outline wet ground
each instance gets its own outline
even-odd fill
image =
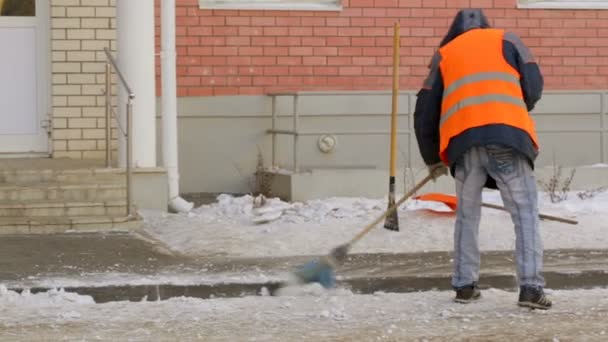
[[[63,287],[68,291],[92,296],[98,303],[123,300],[138,301],[144,298],[155,300],[184,296],[202,298],[235,297],[265,293],[274,294],[290,271],[317,256],[300,256],[277,258],[188,257],[172,252],[155,240],[137,233],[106,233],[100,234],[26,235],[0,236],[0,283],[18,291],[28,287],[33,292],[46,291],[54,287]],[[451,252],[430,252],[407,254],[354,254],[336,271],[339,287],[348,289],[357,294],[370,294],[378,291],[399,293],[417,291],[450,289]],[[608,250],[551,250],[545,252],[545,276],[549,287],[555,289],[589,288],[608,285]],[[482,254],[481,288],[516,289],[512,252],[487,252]]]
[[[517,294],[511,252],[488,252],[483,254],[481,284],[484,294],[479,302],[467,305],[452,303],[453,293],[450,289],[451,253],[441,252],[406,254],[354,254],[337,270],[339,290],[279,288],[287,273],[315,256],[240,259],[217,256],[192,258],[172,252],[156,241],[142,234],[106,233],[100,234],[27,235],[0,236],[0,283],[17,291],[28,289],[35,294],[17,296],[0,292],[3,302],[0,314],[0,341],[359,341],[608,341],[608,290],[594,287],[608,288],[608,250],[552,250],[545,253],[545,274],[554,308],[545,313],[516,307]],[[66,291],[90,296],[95,300],[88,303],[53,292],[52,287],[64,287]]]

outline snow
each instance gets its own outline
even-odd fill
[[[267,289],[256,296],[207,300],[185,297],[153,302],[113,302],[96,305],[92,298],[62,291],[61,287],[96,284],[100,286],[121,284],[146,285],[178,283],[187,284],[230,282],[266,282],[276,275],[248,270],[247,274],[227,273],[207,274],[204,267],[189,274],[83,274],[78,278],[30,279],[39,286],[60,288],[45,293],[13,292],[0,283],[0,341],[46,340],[61,341],[89,340],[162,341],[290,341],[313,340],[369,341],[432,340],[604,340],[608,332],[608,289],[546,290],[555,303],[550,311],[532,311],[515,306],[518,293],[494,289],[484,289],[482,299],[474,304],[464,305],[453,303],[453,291],[437,291],[356,295],[346,289],[325,290],[316,285],[283,288],[277,296],[270,296]],[[331,198],[300,203],[287,203],[271,198],[261,208],[252,196],[221,195],[216,203],[199,207],[187,214],[170,214],[143,210],[147,231],[176,251],[196,256],[260,257],[324,254],[339,244],[348,241],[367,224],[380,216],[387,206],[386,199],[354,198]],[[453,212],[441,203],[409,200],[399,210],[400,232],[390,232],[379,227],[354,246],[352,253],[448,251],[452,249]],[[547,221],[540,222],[545,248],[605,248],[608,244],[608,194],[602,191],[593,194],[592,198],[582,199],[573,191],[564,202],[550,203],[547,194],[540,194],[540,208],[543,213],[574,218],[581,222],[576,226]],[[481,250],[512,250],[514,242],[513,228],[508,213],[484,207],[480,231]],[[501,204],[498,192],[484,192],[484,202]],[[255,223],[260,215],[281,213],[268,223]]]
[[[148,232],[176,251],[192,255],[247,257],[271,257],[301,255],[322,255],[337,245],[348,241],[368,224],[381,215],[388,205],[386,199],[354,198],[331,198],[292,203],[286,203],[275,198],[269,199],[263,208],[254,208],[254,198],[248,195],[237,197],[223,194],[219,196],[216,203],[201,206],[186,214],[168,214],[155,211],[142,211]],[[442,203],[414,200],[409,200],[398,209],[400,232],[393,232],[377,227],[354,246],[352,253],[367,252],[401,253],[452,250],[452,241],[454,213]],[[551,203],[546,193],[539,193],[540,213],[577,219],[579,225],[572,225],[546,220],[540,222],[545,249],[575,248],[605,248],[608,244],[608,192],[602,191],[593,194],[592,198],[582,199],[573,191],[564,202]],[[480,250],[512,250],[514,246],[513,226],[508,213],[493,209],[483,208],[480,229]],[[483,200],[489,203],[502,204],[499,193],[495,191],[486,191]],[[259,213],[283,213],[261,224],[256,224]]]
[[[205,300],[183,297],[157,302],[114,302],[94,305],[89,297],[72,295],[60,292],[40,294],[19,294],[0,288],[0,340],[47,340],[60,341],[117,339],[127,341],[174,340],[237,341],[295,341],[316,338],[320,340],[357,340],[361,341],[419,339],[480,336],[482,340],[492,340],[520,334],[536,340],[545,340],[554,338],[596,340],[605,335],[608,309],[608,289],[549,291],[556,303],[551,311],[533,311],[515,306],[517,293],[493,289],[484,290],[481,301],[467,305],[452,303],[453,292],[377,293],[369,295],[354,295],[347,290],[321,291],[314,289],[285,293],[276,297],[262,296]]]
[[[596,163],[598,164],[594,164],[587,166],[582,166],[584,167],[597,168],[601,168],[608,167],[608,164],[602,163]]]
[[[0,284],[0,307],[8,309],[15,307],[16,308],[31,307],[35,308],[48,307],[59,307],[72,304],[78,305],[95,304],[93,298],[89,296],[83,296],[73,293],[67,293],[61,289],[55,289],[42,293],[33,294],[26,290],[21,293],[8,290],[5,285]]]
[[[73,287],[101,287],[121,285],[138,286],[146,285],[149,286],[155,286],[159,284],[170,284],[183,286],[194,285],[211,285],[236,283],[237,284],[257,284],[270,282],[284,280],[286,275],[277,273],[264,273],[249,269],[245,272],[207,272],[207,269],[203,268],[198,270],[188,270],[188,274],[181,270],[180,273],[155,274],[145,275],[140,274],[108,272],[89,274],[81,274],[77,277],[44,276],[40,278],[34,277],[28,280],[8,281],[4,285],[8,287],[37,287],[50,288]]]

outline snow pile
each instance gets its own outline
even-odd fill
[[[236,222],[250,217],[254,202],[253,197],[249,195],[238,197],[223,194],[217,197],[217,202],[209,205],[204,205],[198,208],[193,209],[188,215],[190,217],[197,217],[203,222],[207,223],[214,222]]]
[[[0,307],[6,308],[11,307],[45,307],[60,306],[68,304],[96,304],[91,296],[82,296],[75,293],[66,292],[62,289],[53,289],[47,292],[32,294],[29,290],[25,290],[21,293],[13,291],[7,289],[5,285],[0,284]]]
[[[261,214],[273,212],[282,212],[281,221],[287,223],[322,223],[336,219],[343,220],[368,219],[373,215],[380,215],[387,207],[387,198],[334,197],[318,200],[312,200],[304,202],[287,203],[277,198],[268,198],[262,207],[255,207],[256,198],[249,195],[237,197],[225,194],[220,194],[216,203],[202,206],[193,210],[187,215],[191,218],[196,218],[205,223],[226,223],[251,224],[256,214]],[[578,196],[579,192],[570,192],[566,200],[558,203],[551,203],[547,194],[539,192],[539,205],[542,210],[559,213],[564,216],[569,216],[580,214],[603,213],[608,203],[608,191],[603,191],[593,194],[593,198],[582,198]],[[431,210],[437,212],[453,212],[450,208],[443,203],[431,201],[409,200],[400,207],[399,211]],[[483,196],[483,202],[502,205],[499,191],[484,191]]]
[[[5,283],[9,286],[22,287],[26,286],[33,287],[53,288],[60,287],[82,287],[93,286],[97,287],[112,286],[119,284],[134,286],[140,286],[144,285],[153,286],[160,284],[187,285],[210,285],[223,283],[252,284],[266,283],[273,281],[279,281],[285,279],[285,275],[276,273],[264,272],[254,269],[249,269],[245,272],[241,271],[219,272],[215,271],[211,272],[206,268],[188,269],[188,273],[183,272],[179,273],[162,273],[147,275],[128,273],[116,273],[110,272],[82,274],[80,277],[63,277],[37,278]],[[65,295],[73,295],[70,293],[65,293]],[[0,298],[0,306],[2,302]]]
[[[354,199],[332,199],[312,201],[305,203],[295,203],[292,205],[277,198],[269,198],[263,208],[277,211],[284,210],[283,221],[292,223],[313,222],[323,222],[327,217],[342,218],[362,215],[361,211],[370,207]],[[238,223],[245,224],[252,223],[251,220],[254,214],[254,197],[247,195],[240,197],[235,197],[223,194],[218,197],[217,203],[202,206],[194,210],[189,217],[198,217],[202,219],[206,222],[215,222]],[[370,206],[374,207],[375,203]]]
[[[191,218],[198,218],[201,222],[210,223],[227,223],[252,224],[256,213],[283,212],[280,221],[287,223],[321,223],[337,219],[367,219],[372,215],[380,215],[387,207],[387,199],[373,199],[357,197],[350,198],[340,197],[335,197],[319,200],[312,200],[304,202],[288,203],[276,198],[269,198],[262,207],[254,207],[256,198],[249,195],[237,197],[225,194],[220,194],[216,203],[202,206],[193,210],[187,215]],[[430,209],[447,212],[452,211],[445,204],[435,202],[411,200],[399,209],[402,211],[411,210]]]
[[[176,251],[192,255],[246,257],[310,255],[323,255],[337,245],[348,241],[364,227],[382,214],[387,207],[387,199],[353,198],[331,198],[293,203],[287,203],[275,198],[267,200],[264,206],[256,208],[253,196],[240,196],[220,195],[216,203],[202,206],[187,214],[170,214],[154,211],[142,211],[146,224],[144,229]],[[354,246],[352,253],[403,253],[437,251],[451,251],[453,247],[453,227],[455,215],[444,203],[414,200],[409,200],[398,209],[400,232],[389,232],[379,227],[373,230]],[[541,221],[541,231],[546,249],[577,248],[591,249],[604,248],[608,245],[608,192],[597,192],[592,198],[582,199],[574,192],[570,192],[566,201],[552,204],[547,194],[539,193],[540,213],[576,219],[581,223],[575,226],[547,220]],[[481,250],[512,250],[514,246],[513,224],[507,212],[488,208],[483,208],[479,240]],[[483,197],[484,202],[502,205],[499,191],[486,191]],[[261,214],[270,216],[259,220]]]

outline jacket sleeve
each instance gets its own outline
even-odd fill
[[[436,53],[431,62],[429,75],[425,81],[423,86],[418,93],[415,107],[414,118],[414,128],[420,152],[424,162],[428,165],[432,165],[441,161],[439,154],[439,126],[443,93],[443,83],[439,66],[441,59],[440,53]]]
[[[509,32],[504,35],[503,46],[503,54],[508,63],[520,73],[520,83],[524,98],[528,111],[533,110],[537,102],[541,98],[544,84],[543,76],[538,65],[534,60],[533,55],[516,34]]]

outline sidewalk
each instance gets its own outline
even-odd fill
[[[61,287],[68,291],[91,295],[98,302],[119,300],[164,299],[177,296],[208,297],[229,297],[260,294],[264,287],[272,295],[287,274],[295,267],[314,257],[248,258],[192,258],[173,253],[157,241],[137,233],[93,233],[87,234],[37,235],[0,235],[0,283],[14,290],[30,289],[34,292],[45,291],[51,288]],[[353,254],[337,273],[339,286],[349,288],[355,293],[392,292],[404,292],[435,289],[444,290],[450,289],[451,253],[445,252],[404,254]],[[561,289],[608,286],[608,250],[551,250],[545,252],[545,273],[548,288]],[[512,252],[487,252],[482,255],[481,286],[505,289],[516,289]]]

